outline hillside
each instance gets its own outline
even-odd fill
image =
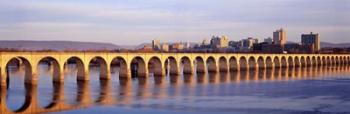
[[[143,45],[149,45],[151,44],[145,43],[138,45],[125,45],[121,46],[110,43],[106,43],[88,42],[68,41],[30,41],[20,40],[16,41],[4,40],[0,40],[0,48],[18,49],[33,50],[54,50],[58,51],[67,50],[101,50],[105,49],[109,50],[120,49],[137,49],[143,47]],[[321,42],[321,47],[334,47],[339,48],[346,47],[350,47],[350,43],[338,43],[340,44],[325,42]],[[293,42],[287,42],[290,43],[295,43]]]
[[[47,49],[60,51],[65,50],[87,50],[92,49],[96,50],[107,49],[113,50],[111,49],[119,49],[120,47],[111,43],[104,43],[86,42],[66,41],[16,41],[0,40],[0,48],[8,48],[17,49],[36,50],[40,50]]]

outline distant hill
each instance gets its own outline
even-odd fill
[[[16,41],[0,40],[0,48],[8,48],[17,49],[36,50],[40,50],[47,49],[60,51],[65,50],[84,50],[95,49],[93,50],[107,49],[111,50],[115,49],[119,49],[122,47],[113,44],[111,43],[104,43],[86,42],[66,41],[26,41],[22,40],[20,41]]]
[[[152,45],[148,43],[144,43],[139,45],[117,45],[110,43],[106,43],[88,42],[68,41],[34,41],[20,40],[16,41],[4,40],[0,40],[0,48],[22,49],[31,50],[45,50],[43,49],[55,50],[59,51],[66,50],[90,50],[88,49],[96,50],[109,49],[107,50],[122,49],[136,49],[141,48],[145,45]],[[334,47],[339,48],[346,47],[350,47],[350,43],[338,43],[340,44],[325,42],[321,42],[321,47]],[[196,43],[191,43],[189,44],[193,45]],[[295,43],[293,42],[287,42],[290,43]]]
[[[350,43],[334,43],[324,42],[320,42],[321,48],[329,47],[336,48],[341,48],[350,47]],[[287,43],[289,44],[293,43],[297,43],[296,42],[288,41]]]
[[[320,43],[321,47],[322,48],[327,47],[342,48],[346,47],[350,47],[350,43],[332,43],[326,42],[322,42]]]

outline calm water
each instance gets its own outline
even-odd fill
[[[137,78],[130,80],[118,80],[118,68],[112,68],[112,79],[109,81],[99,81],[99,72],[97,67],[91,67],[91,72],[90,81],[77,83],[76,78],[76,69],[74,64],[67,66],[69,67],[65,72],[65,83],[52,85],[52,69],[49,65],[40,64],[39,82],[37,86],[24,86],[24,73],[22,67],[10,67],[10,88],[6,91],[2,90],[2,99],[6,99],[6,103],[2,107],[6,106],[10,110],[19,112],[27,110],[26,107],[34,107],[31,112],[72,113],[70,114],[84,113],[115,113],[132,114],[136,113],[151,114],[155,113],[178,114],[206,114],[229,113],[251,114],[272,113],[278,114],[285,113],[299,114],[300,113],[310,114],[315,113],[350,113],[350,67],[346,66],[336,67],[301,68],[260,70],[244,72],[221,73],[201,75],[189,75],[158,77],[151,76],[148,78]],[[52,107],[61,107],[53,110]]]

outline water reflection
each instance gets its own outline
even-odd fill
[[[113,106],[142,108],[143,107],[149,107],[159,109],[164,108],[176,110],[178,108],[175,104],[179,102],[187,102],[197,104],[193,99],[204,97],[217,96],[232,96],[232,94],[239,95],[246,93],[253,92],[261,94],[266,94],[273,90],[259,89],[260,83],[266,83],[271,82],[278,83],[295,81],[300,80],[315,80],[326,79],[332,77],[346,76],[349,72],[350,67],[346,65],[327,67],[323,66],[301,67],[274,68],[268,69],[258,69],[235,72],[204,73],[200,73],[193,75],[188,74],[184,75],[168,75],[164,77],[159,76],[145,77],[138,77],[134,79],[115,78],[111,80],[85,81],[76,81],[75,75],[76,69],[65,71],[68,78],[64,78],[71,81],[63,83],[48,83],[48,79],[52,78],[52,67],[43,64],[40,73],[41,78],[45,76],[48,78],[40,80],[38,85],[16,85],[23,82],[24,70],[20,67],[15,67],[10,72],[10,76],[13,77],[10,84],[10,88],[1,87],[1,100],[0,98],[1,114],[14,113],[37,113],[56,112],[74,110],[84,108],[88,108],[102,105]],[[189,107],[195,107],[186,105],[185,110],[193,110]],[[184,97],[189,101],[183,100],[179,100],[178,97]],[[99,72],[97,68],[92,68],[92,72]],[[92,73],[98,76],[100,73]],[[249,87],[242,89],[245,86]]]

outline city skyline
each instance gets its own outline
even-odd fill
[[[211,114],[242,113],[249,114],[272,113],[284,114],[295,113],[307,114],[320,113],[350,113],[350,93],[350,16],[350,0],[0,0],[0,114],[39,114],[44,113],[80,114],[121,113],[126,114],[145,113],[196,114],[200,113]]]
[[[198,42],[204,39],[209,39],[214,35],[225,35],[231,40],[238,40],[250,37],[258,38],[261,42],[264,38],[273,37],[272,32],[279,28],[284,28],[287,32],[287,41],[300,42],[301,34],[312,32],[319,33],[322,41],[335,43],[350,42],[349,35],[350,37],[350,17],[346,11],[350,10],[349,1],[342,0],[336,1],[323,0],[319,1],[314,0],[306,1],[277,1],[273,0],[267,1],[262,1],[252,0],[243,2],[239,1],[163,1],[156,0],[148,1],[116,1],[108,0],[103,2],[93,1],[70,1],[66,0],[56,1],[41,1],[28,0],[19,2],[7,1],[0,1],[0,11],[3,15],[0,16],[0,40],[61,40],[76,41],[99,42],[108,42],[119,45],[124,44],[136,45],[147,42],[147,43],[153,39],[159,39],[160,41],[179,42],[183,41],[188,42]]]

